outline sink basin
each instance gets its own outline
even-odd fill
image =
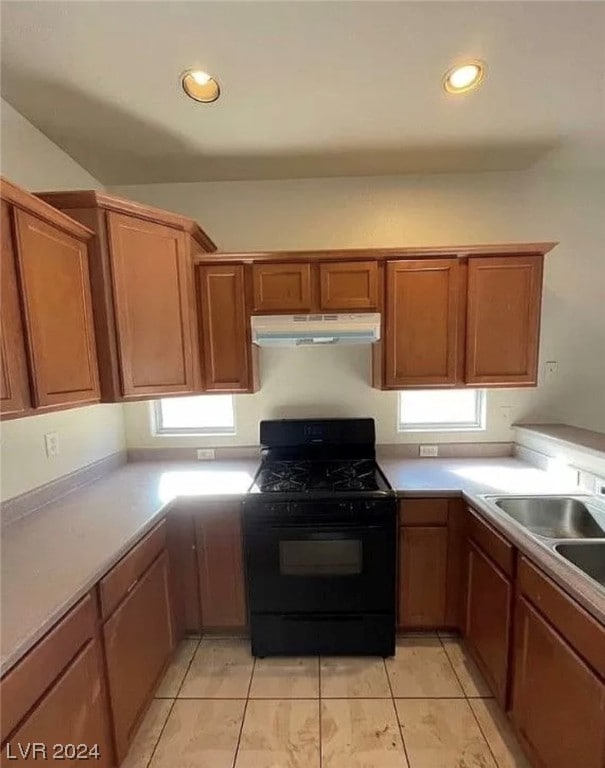
[[[574,565],[600,584],[605,588],[605,542],[583,542],[579,543],[566,543],[554,545],[555,550]]]
[[[586,506],[580,500],[570,497],[511,497],[495,499],[495,504],[507,514],[533,533],[539,536],[556,539],[568,539],[605,538],[605,532],[598,524]]]

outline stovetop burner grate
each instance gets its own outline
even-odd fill
[[[261,492],[305,492],[321,490],[332,491],[374,491],[379,490],[375,464],[372,460],[362,459],[349,461],[267,461],[260,469],[257,480],[257,484]]]

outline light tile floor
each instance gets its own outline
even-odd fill
[[[391,659],[322,657],[253,659],[247,640],[240,638],[188,638],[183,641],[159,689],[122,768],[462,768],[529,768],[506,720],[491,697],[483,679],[455,636],[432,634],[399,637],[395,656]]]

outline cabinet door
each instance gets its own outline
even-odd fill
[[[372,310],[378,307],[378,264],[374,261],[363,262],[341,262],[323,263],[319,265],[320,277],[320,306],[322,310],[335,311]]]
[[[408,527],[400,528],[399,539],[399,626],[407,628],[424,628],[443,627],[445,623],[447,553],[448,539],[447,526],[439,527]]]
[[[457,259],[435,259],[433,260],[388,262],[386,275],[385,386],[398,388],[437,386],[455,386],[457,379],[457,367],[459,351],[459,331],[460,269]]]
[[[196,544],[198,556],[199,580],[202,625],[204,629],[243,628],[247,623],[243,569],[241,515],[239,506],[209,505],[198,516],[196,522]]]
[[[10,209],[7,203],[2,200],[1,209],[0,234],[1,239],[0,262],[0,287],[1,291],[0,312],[0,409],[2,416],[24,414],[31,405],[26,361],[25,340],[23,331],[14,252],[11,229]]]
[[[505,257],[470,258],[468,264],[468,306],[466,352],[466,382],[470,384],[532,385],[537,383],[537,375],[543,260],[541,256]]]
[[[243,265],[203,266],[199,268],[198,279],[203,343],[202,348],[202,365],[204,373],[204,389],[221,392],[253,392],[251,345],[247,324],[247,317],[245,309],[244,270]]]
[[[184,232],[167,226],[116,213],[107,213],[109,233],[113,288],[123,393],[125,397],[193,392],[195,388],[195,370],[193,354],[193,308],[190,301],[193,274]]]
[[[66,766],[78,766],[84,762],[105,767],[113,766],[114,762],[106,728],[106,702],[102,692],[99,659],[97,644],[92,640],[79,653],[28,716],[26,720],[9,739],[2,750],[6,757],[10,750],[11,764],[22,766],[36,766],[45,761],[32,750],[24,758],[20,750],[36,743],[45,745],[48,762],[58,762]],[[68,747],[64,752],[57,752],[55,745]],[[73,753],[71,745],[75,745],[77,752]],[[92,755],[87,761],[83,758]]]
[[[469,646],[496,697],[504,705],[506,701],[508,672],[508,662],[510,638],[512,588],[511,583],[489,559],[479,549],[469,542],[467,566],[467,588],[465,626],[465,635]]]
[[[70,404],[97,402],[100,398],[91,302],[87,249],[83,242],[34,216],[15,209],[16,252],[19,268],[34,404],[38,408]]]
[[[174,643],[169,595],[168,560],[165,552],[154,563],[140,579],[133,584],[126,598],[103,626],[109,691],[113,716],[114,734],[118,763],[122,760],[133,737],[137,724],[172,653]]]
[[[253,312],[310,312],[312,303],[311,292],[311,268],[309,263],[272,263],[270,264],[254,264],[252,268],[253,284]]]
[[[513,699],[513,719],[520,735],[529,750],[536,768],[568,768],[575,766],[586,768],[602,768],[605,764],[605,685],[576,654],[573,650],[546,620],[522,597],[517,602]]]

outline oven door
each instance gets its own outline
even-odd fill
[[[250,610],[255,613],[276,612],[392,611],[394,603],[395,569],[395,531],[387,521],[360,522],[323,520],[323,522],[283,521],[246,526],[246,560]]]

